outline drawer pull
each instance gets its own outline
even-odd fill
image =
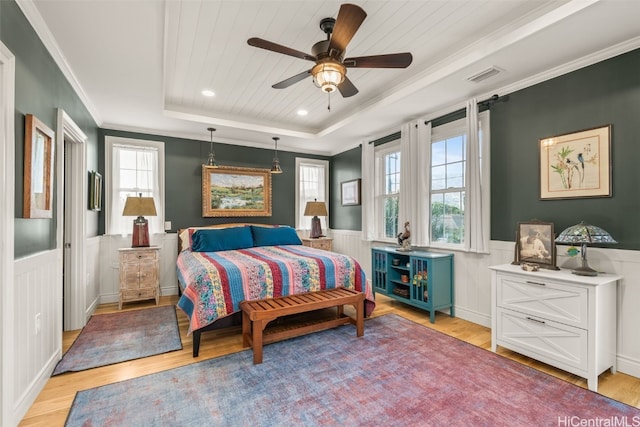
[[[534,282],[530,281],[526,281],[527,284],[535,285],[540,286],[546,286],[546,284],[544,283]]]
[[[547,322],[540,320],[529,317],[526,317],[527,320],[533,321],[539,323],[544,324]]]

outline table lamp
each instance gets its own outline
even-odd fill
[[[142,197],[141,192],[139,197],[128,197],[124,205],[123,216],[137,216],[137,218],[133,220],[132,247],[149,247],[149,239],[148,222],[143,216],[156,216],[157,214],[154,202],[152,197]]]
[[[561,244],[581,244],[581,255],[582,265],[572,270],[573,274],[585,276],[597,276],[598,272],[588,266],[586,251],[587,244],[610,244],[617,243],[608,232],[599,227],[585,223],[585,221],[564,230],[554,242]]]
[[[312,226],[309,238],[316,238],[323,237],[320,220],[318,216],[326,216],[328,215],[326,206],[324,202],[319,202],[315,198],[313,202],[307,202],[304,213],[305,216],[313,216],[312,221]]]

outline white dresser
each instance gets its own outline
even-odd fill
[[[498,345],[512,350],[587,379],[588,389],[597,391],[598,375],[608,369],[614,374],[616,370],[616,316],[617,284],[621,277],[613,274],[601,274],[595,277],[578,276],[565,269],[557,271],[542,269],[536,272],[524,272],[519,265],[507,264],[489,267],[492,275],[492,351],[496,351]]]

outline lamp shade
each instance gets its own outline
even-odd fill
[[[128,197],[125,203],[122,216],[156,216],[157,214],[153,198],[151,197]]]
[[[312,201],[314,202],[307,202],[305,209],[304,216],[327,216],[328,214],[326,206],[324,202]]]
[[[617,242],[608,232],[599,227],[582,222],[579,224],[569,227],[562,232],[555,241],[556,243],[565,244],[580,244],[584,243],[589,244],[612,244]]]
[[[561,244],[581,244],[581,266],[572,270],[573,274],[585,276],[597,276],[598,272],[589,266],[587,260],[587,244],[608,244],[617,243],[609,233],[601,228],[582,222],[578,224],[567,228],[556,238],[555,242]]]

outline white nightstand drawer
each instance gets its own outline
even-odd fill
[[[581,328],[588,329],[588,290],[585,286],[564,284],[532,276],[528,278],[517,277],[504,275],[500,277],[497,288],[497,305],[501,307]]]
[[[517,312],[498,308],[497,315],[498,329],[499,333],[497,337],[498,343],[512,349],[546,363],[556,366],[561,366],[566,369],[573,368],[586,372],[588,365],[588,334],[586,330],[543,319]]]

